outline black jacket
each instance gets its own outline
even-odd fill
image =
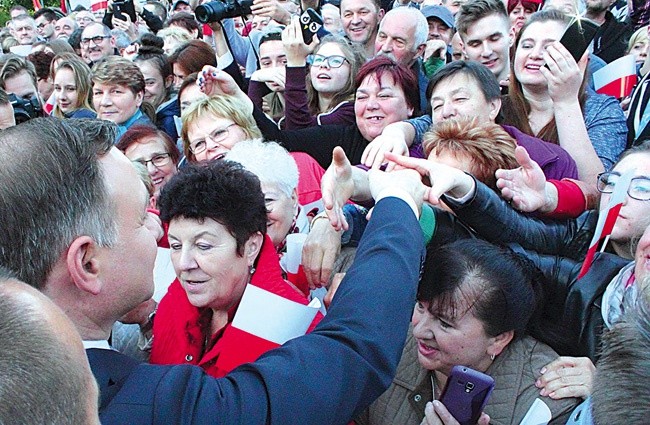
[[[506,245],[532,262],[541,274],[544,298],[540,316],[529,326],[531,335],[555,349],[560,355],[587,356],[594,361],[598,358],[603,322],[601,311],[602,296],[607,286],[620,270],[631,261],[609,253],[597,254],[589,272],[578,281],[577,277],[597,220],[597,211],[590,211],[573,220],[542,220],[526,216],[517,212],[488,187],[477,181],[476,195],[467,202],[461,205],[445,197],[444,201],[455,213],[456,217],[444,212],[436,212],[437,229],[433,243],[444,243],[452,239],[472,236],[469,231],[493,243]]]
[[[625,55],[628,43],[633,31],[629,24],[620,22],[615,18],[611,12],[607,11],[605,21],[599,28],[593,41],[594,49],[593,53],[608,63],[609,63]]]

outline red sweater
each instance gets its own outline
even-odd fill
[[[231,326],[231,321],[221,330],[211,337],[215,342],[207,352],[203,353],[204,342],[206,337],[204,330],[208,328],[211,317],[211,310],[206,308],[198,308],[191,305],[180,283],[176,278],[159,304],[153,327],[154,340],[150,358],[152,364],[188,364],[199,365],[210,375],[216,377],[224,376],[231,371],[218,368],[217,363],[218,356],[226,350],[245,350],[246,348],[229,343],[227,336],[223,336],[226,329]],[[268,291],[304,305],[308,303],[307,299],[282,278],[282,273],[273,243],[266,235],[258,260],[256,270],[251,279],[252,284]],[[319,312],[307,332],[310,332],[323,317]],[[234,316],[234,310],[230,316],[230,321]]]

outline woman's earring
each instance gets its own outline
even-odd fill
[[[494,361],[496,356],[494,355],[496,354],[491,354],[490,357],[492,361]]]

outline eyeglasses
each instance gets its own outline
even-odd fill
[[[89,38],[82,38],[80,44],[83,45],[88,45],[91,41],[95,44],[97,45],[101,43],[105,39],[110,38],[110,36],[103,36],[99,35],[101,36],[97,36]]]
[[[337,55],[329,56],[324,56],[316,54],[314,55],[309,55],[307,59],[308,63],[313,66],[319,67],[325,64],[330,68],[339,68],[347,61],[348,61],[345,57]]]
[[[158,154],[153,157],[149,160],[138,159],[138,160],[133,161],[141,164],[145,167],[147,167],[150,162],[154,167],[159,168],[167,165],[171,162],[171,158],[169,153],[165,153],[163,154]]]
[[[217,145],[221,145],[228,137],[229,133],[228,129],[233,126],[238,124],[233,123],[222,129],[216,129],[206,137],[206,139],[200,139],[190,143],[189,149],[194,155],[199,154],[203,152],[207,149],[207,138],[213,143]]]
[[[650,200],[650,177],[636,177],[632,179],[629,187],[627,193],[631,198],[642,201],[646,201]],[[620,178],[620,174],[616,172],[606,172],[598,175],[597,184],[597,190],[602,193],[613,193],[615,186]]]

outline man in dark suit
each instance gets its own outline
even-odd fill
[[[0,153],[6,164],[0,168],[0,221],[6,229],[0,241],[0,262],[53,300],[72,320],[85,342],[88,357],[102,394],[100,410],[101,423],[248,423],[317,424],[346,423],[380,395],[390,383],[400,356],[412,308],[423,254],[423,238],[417,220],[424,190],[415,171],[408,171],[387,177],[378,171],[370,182],[377,204],[357,254],[357,259],[335,296],[328,315],[314,331],[264,355],[256,363],[244,365],[222,379],[209,378],[196,366],[155,366],[138,363],[110,349],[107,342],[114,321],[152,296],[156,244],[145,208],[149,196],[128,160],[112,146],[116,129],[108,123],[36,119],[0,133]],[[401,183],[407,190],[393,186]]]

